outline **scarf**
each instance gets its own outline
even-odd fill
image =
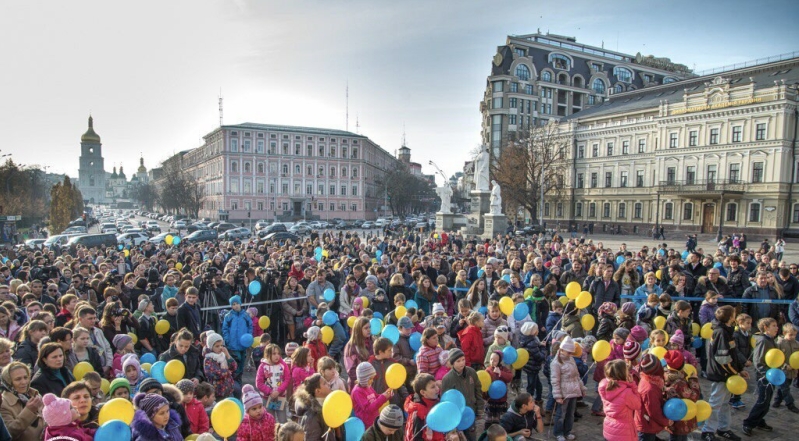
[[[207,358],[217,362],[221,367],[224,371],[228,369],[228,365],[227,360],[224,354],[225,353],[221,353],[217,354],[211,351],[210,351],[204,356]]]
[[[24,407],[32,397],[30,394],[31,389],[29,387],[27,393],[21,393],[17,392],[15,388],[10,384],[3,379],[0,383],[0,390],[8,392],[17,397]]]

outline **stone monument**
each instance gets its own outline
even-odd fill
[[[475,189],[470,193],[471,197],[470,210],[472,214],[469,226],[471,234],[481,234],[484,227],[484,214],[489,212],[491,192],[489,190],[489,174],[490,156],[487,147],[482,147],[474,162],[474,177]]]
[[[455,214],[451,213],[451,200],[453,193],[452,189],[449,185],[445,185],[442,187],[438,187],[437,192],[441,200],[441,205],[440,209],[436,214],[436,229],[445,231],[452,230],[454,222]]]
[[[502,207],[501,186],[494,180],[491,181],[493,187],[490,193],[490,209],[488,213],[483,216],[484,220],[484,225],[482,237],[487,238],[495,237],[498,234],[504,234],[507,229],[507,218],[502,212]]]

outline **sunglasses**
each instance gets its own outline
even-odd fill
[[[46,291],[51,292],[57,292],[57,289],[49,289]]]

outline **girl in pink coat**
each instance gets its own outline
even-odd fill
[[[637,441],[638,437],[635,427],[634,414],[641,409],[641,399],[635,384],[629,374],[626,364],[623,360],[612,360],[605,365],[605,378],[599,383],[599,394],[602,400],[605,416],[603,424],[603,435],[605,439],[617,441]]]
[[[380,414],[380,409],[382,405],[386,403],[393,393],[392,389],[387,389],[383,394],[378,394],[371,386],[376,375],[376,371],[373,365],[367,362],[361,362],[356,369],[357,375],[357,384],[352,390],[351,394],[355,416],[364,421],[370,421],[374,422]]]
[[[288,367],[281,357],[281,350],[276,344],[271,344],[266,347],[265,352],[257,371],[256,378],[256,385],[265,399],[279,400],[281,398],[286,398],[286,391],[292,380]],[[286,422],[287,418],[285,405],[278,409],[268,409],[275,419],[282,424]]]

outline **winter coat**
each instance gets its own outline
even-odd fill
[[[744,291],[751,286],[749,279],[749,273],[745,270],[746,263],[742,263],[738,270],[734,272],[730,271],[727,276],[727,285],[733,298],[742,298]]]
[[[294,319],[298,317],[303,317],[309,314],[309,306],[305,292],[305,291],[301,285],[297,285],[296,289],[293,290],[289,288],[285,289],[283,293],[284,299],[290,299],[283,302],[282,305],[283,319],[286,324],[295,324]]]
[[[529,315],[524,317],[522,320],[516,320],[512,313],[507,319],[510,332],[510,342],[512,346],[517,347],[519,346],[519,344],[521,333],[521,327],[526,323],[533,323]],[[541,329],[539,326],[539,330]]]
[[[712,324],[713,333],[707,349],[708,359],[706,369],[707,379],[712,382],[725,382],[730,376],[738,374],[745,366],[739,362],[737,346],[733,334],[733,328],[714,320]]]
[[[430,298],[426,297],[422,292],[417,290],[417,291],[413,297],[413,300],[417,303],[418,307],[417,310],[423,311],[425,316],[430,315],[432,310],[433,303],[437,302],[437,295],[434,291],[430,291],[432,297]]]
[[[57,396],[60,397],[63,390],[66,386],[75,380],[73,374],[65,367],[60,368],[59,372],[63,378],[63,381],[57,377],[54,370],[46,366],[39,366],[39,368],[32,378],[30,386],[38,391],[42,396],[48,393],[52,393]]]
[[[162,434],[142,410],[136,410],[131,426],[131,441],[157,441],[161,440],[178,441],[184,439],[180,429],[181,422],[179,414],[174,410],[169,409],[170,417],[164,430],[167,436],[165,438]]]
[[[485,347],[483,344],[481,329],[473,325],[469,325],[466,329],[462,330],[458,335],[461,342],[461,348],[464,352],[467,366],[471,366],[475,364],[482,364],[485,354]]]
[[[40,414],[35,413],[26,407],[18,397],[13,393],[5,390],[2,394],[2,402],[0,402],[0,414],[13,440],[22,441],[37,441],[41,439],[45,427],[45,423]],[[30,388],[31,398],[38,395],[37,390]]]
[[[323,357],[328,355],[327,348],[321,340],[316,340],[311,342],[306,341],[303,346],[309,349],[309,356],[312,357],[314,365]]]
[[[508,341],[504,345],[500,345],[495,342],[486,349],[486,354],[483,361],[483,365],[487,367],[490,363],[491,354],[498,351],[502,353],[505,348],[510,348],[514,347]]]
[[[337,430],[328,430],[329,428],[324,421],[322,413],[322,406],[316,398],[312,397],[305,399],[298,400],[296,407],[296,413],[300,420],[300,424],[304,430],[306,439],[310,440],[337,441]]]
[[[93,327],[95,328],[89,329],[91,342],[93,346],[98,352],[103,362],[103,367],[107,368],[111,368],[113,360],[113,350],[104,333],[99,327]]]
[[[374,391],[379,394],[385,392],[388,388],[385,377],[386,372],[390,366],[397,362],[390,358],[379,360],[374,357],[374,355],[370,357],[369,362],[375,369],[376,374],[374,378],[371,386]],[[391,404],[395,404],[401,407],[409,393],[404,384],[400,388],[395,390],[394,393],[389,401]],[[444,369],[448,372],[448,368],[442,366],[439,370]]]
[[[21,362],[32,368],[36,365],[38,357],[38,346],[29,339],[26,339],[17,345],[17,347],[13,354],[13,359]]]
[[[409,341],[409,336],[400,335],[400,337],[396,345],[394,345],[392,352],[392,358],[402,365],[406,367],[407,378],[415,378],[416,370],[416,364],[413,359],[414,352],[411,347]]]
[[[572,356],[565,361],[561,362],[556,354],[550,365],[552,392],[555,399],[578,398],[584,396],[586,392],[586,388],[582,381],[576,364]]]
[[[281,359],[277,364],[273,365],[269,364],[262,360],[258,368],[256,376],[256,386],[265,398],[277,389],[280,397],[284,395],[290,383],[290,372],[288,367],[285,362]]]
[[[799,329],[799,299],[792,302],[789,306],[789,311],[788,313],[790,322]]]
[[[549,317],[551,314],[548,300],[543,295],[539,290],[534,289],[533,295],[525,300],[529,310],[531,319],[536,322],[541,332],[550,331],[549,321]]]
[[[168,351],[163,353],[159,356],[159,361],[168,362],[172,360],[178,360],[184,364],[185,370],[184,379],[190,379],[197,378],[200,382],[205,381],[205,376],[203,372],[203,363],[199,349],[193,345],[191,345],[185,355],[180,355],[174,345],[170,346]]]
[[[673,336],[677,329],[681,330],[684,336],[684,344],[683,348],[691,348],[691,344],[693,339],[692,326],[692,320],[690,316],[687,318],[679,318],[677,310],[673,310],[667,319],[665,329],[669,336]]]
[[[777,347],[775,339],[772,338],[764,334],[759,333],[755,335],[755,346],[753,354],[753,365],[755,369],[757,380],[759,381],[763,379],[769,367],[765,361],[765,356],[768,351]]]
[[[610,342],[613,338],[613,333],[616,327],[615,316],[608,314],[601,314],[599,319],[599,323],[596,336],[597,340],[602,340]]]
[[[523,415],[519,413],[512,403],[507,412],[501,416],[499,424],[505,429],[507,434],[518,432],[524,429],[528,429],[532,433],[536,433],[537,422],[535,414],[532,410]]]
[[[391,435],[387,435],[383,433],[380,428],[377,420],[375,420],[372,426],[368,428],[364,434],[361,438],[361,441],[402,441],[404,436],[403,430],[397,430]]]
[[[651,293],[656,293],[659,297],[663,290],[659,285],[655,284],[650,290],[646,285],[642,285],[637,288],[634,294],[636,296],[647,296]],[[640,299],[635,299],[631,301],[636,305],[636,309],[640,309],[640,307],[646,304],[647,298],[643,297]]]
[[[561,329],[562,325],[562,319],[563,315],[555,312],[554,311],[550,311],[546,318],[545,327],[545,331],[548,333],[554,331],[552,330],[557,330]]]
[[[477,416],[484,414],[484,399],[480,381],[475,370],[467,365],[460,374],[455,369],[451,369],[450,372],[445,375],[441,385],[441,392],[442,394],[448,390],[454,389],[459,391],[465,398],[466,407],[474,409]]]
[[[8,330],[0,328],[0,337],[4,337],[12,341],[16,341],[21,328],[14,320],[9,319]]]
[[[443,351],[440,346],[431,347],[424,343],[417,353],[417,373],[426,373],[434,375],[440,366],[439,356]]]
[[[221,399],[231,396],[234,392],[235,384],[233,376],[238,366],[236,361],[233,358],[227,359],[228,369],[223,369],[219,362],[209,357],[204,357],[204,373],[208,382],[215,387],[215,395]]]
[[[334,337],[331,343],[328,348],[328,355],[334,359],[338,359],[347,342],[347,336],[346,332],[343,327],[339,321],[336,321],[332,327],[334,333]]]
[[[227,348],[232,351],[245,351],[249,348],[243,346],[240,342],[240,337],[245,334],[252,334],[252,322],[251,318],[245,310],[242,309],[238,312],[231,310],[225,315],[222,328],[222,334]]]
[[[443,433],[433,431],[428,427],[426,427],[426,419],[429,412],[438,402],[438,400],[430,400],[423,398],[417,394],[413,394],[407,398],[404,408],[407,415],[405,426],[405,430],[404,441],[444,441],[445,437]]]
[[[500,316],[499,318],[495,320],[487,316],[484,320],[484,326],[482,329],[482,335],[483,345],[487,347],[493,343],[494,339],[494,331],[500,326],[508,326],[507,321]]]
[[[780,310],[781,305],[773,303],[769,304],[768,312],[765,316],[760,314],[760,306],[762,302],[757,302],[755,303],[744,303],[742,306],[742,312],[748,314],[752,319],[752,323],[755,324],[762,318],[769,317],[773,318],[779,322]],[[758,286],[751,286],[744,291],[742,298],[747,299],[760,299]],[[768,299],[773,300],[778,300],[778,295],[774,287],[768,286]]]
[[[662,376],[652,376],[642,373],[638,385],[638,391],[642,404],[641,410],[635,413],[635,427],[636,431],[646,434],[656,434],[661,432],[664,428],[668,426],[669,420],[663,413],[663,406],[665,402],[663,398],[664,388],[664,380]]]
[[[731,296],[731,291],[727,283],[727,280],[723,277],[719,277],[716,283],[712,283],[706,275],[698,278],[694,291],[694,297],[705,298],[707,291],[716,292],[721,296],[726,297]]]
[[[529,355],[528,361],[523,368],[524,372],[537,374],[541,369],[545,361],[548,354],[546,347],[541,345],[538,336],[528,336],[522,335],[520,338],[520,347],[526,349]]]
[[[715,317],[715,312],[719,307],[718,303],[714,304],[711,304],[706,301],[703,301],[700,308],[699,313],[699,318],[700,326],[703,326],[704,324],[712,322]]]
[[[365,387],[357,385],[352,389],[351,394],[355,416],[364,421],[373,421],[379,417],[381,406],[388,401],[384,394],[379,394],[370,386]]]
[[[751,343],[753,335],[751,333],[751,327],[749,332],[745,333],[739,329],[733,332],[733,336],[737,349],[737,359],[741,366],[745,365],[746,361],[751,361],[753,349]]]
[[[585,335],[579,316],[575,314],[571,315],[564,315],[562,321],[562,325],[561,329],[567,333],[573,338],[583,338]]]
[[[603,434],[605,439],[623,441],[637,441],[638,437],[635,429],[634,420],[634,413],[640,411],[641,407],[641,399],[635,384],[627,381],[619,381],[616,388],[612,390],[608,390],[608,378],[601,381],[598,387],[599,393],[602,400],[605,417],[603,421]]]
[[[620,306],[621,294],[619,284],[612,280],[609,283],[607,289],[603,279],[598,279],[592,283],[589,289],[593,299],[593,309],[595,314],[598,314],[599,307],[605,302],[609,302],[614,303],[618,306]]]
[[[192,401],[187,404],[183,403],[184,408],[189,421],[192,433],[202,434],[208,431],[210,426],[208,414],[206,412],[204,407],[200,401],[193,397]]]
[[[351,390],[356,385],[356,370],[358,365],[362,362],[366,362],[372,354],[373,346],[371,338],[367,338],[365,341],[365,353],[360,351],[349,341],[345,347],[343,357],[343,363],[349,380],[348,385]]]
[[[46,427],[44,431],[44,440],[47,441],[53,439],[70,439],[80,441],[92,441],[94,438],[95,429],[89,429],[81,428],[76,421],[74,421],[68,425],[55,427],[51,426]],[[151,438],[157,440],[161,438]],[[183,438],[175,438],[179,440]],[[137,438],[131,438],[135,440]],[[146,441],[143,438],[142,441]]]
[[[782,368],[786,375],[786,379],[791,380],[797,377],[797,370],[791,368],[788,362],[792,354],[799,351],[799,342],[795,339],[790,341],[780,337],[777,343],[779,349],[785,354],[785,358],[786,362]]]
[[[100,355],[94,347],[90,346],[87,349],[87,359],[82,361],[86,361],[93,367],[94,371],[102,374],[103,370],[103,361]],[[69,360],[64,362],[74,367],[80,361],[74,351],[75,350],[70,351],[68,356]],[[112,364],[113,367],[113,361]]]
[[[673,398],[687,399],[691,401],[696,402],[700,397],[701,392],[698,378],[695,376],[686,380],[682,371],[670,371],[667,375],[665,383],[665,389],[664,398],[666,401]],[[671,431],[675,435],[687,435],[694,431],[697,427],[697,422],[695,417],[686,421],[674,421]]]
[[[246,413],[236,433],[236,437],[237,441],[272,441],[276,440],[276,422],[273,416],[268,412],[264,412],[260,420],[254,420]]]

